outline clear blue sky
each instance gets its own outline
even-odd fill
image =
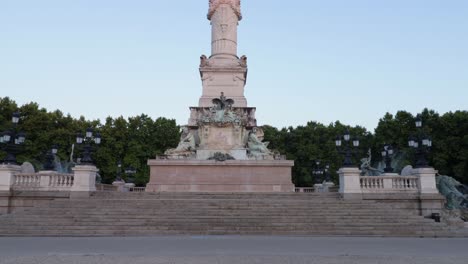
[[[242,0],[243,19],[239,28],[239,55],[247,54],[249,61],[249,73],[246,94],[250,106],[256,106],[259,124],[269,124],[279,127],[304,124],[312,119],[326,124],[337,120],[353,125],[362,125],[373,131],[379,119],[388,111],[405,110],[416,113],[427,107],[442,113],[449,111],[468,109],[468,1],[464,0],[294,0]],[[89,119],[147,114],[154,118],[161,116],[177,119],[179,124],[185,124],[189,116],[188,106],[196,106],[201,93],[201,83],[198,72],[199,56],[210,53],[210,26],[206,16],[209,0],[0,0],[0,96],[9,96],[20,104],[34,101],[50,110],[59,109],[76,117],[83,115]]]

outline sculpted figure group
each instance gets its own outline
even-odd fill
[[[186,155],[188,156],[192,154],[196,151],[196,143],[194,135],[190,132],[188,127],[183,127],[183,129],[180,142],[176,148],[167,150],[164,155]]]

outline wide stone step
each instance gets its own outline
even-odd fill
[[[331,229],[324,228],[320,229],[313,229],[305,230],[291,227],[287,228],[278,228],[274,229],[270,227],[264,228],[259,227],[255,228],[235,228],[237,229],[209,228],[203,229],[203,227],[192,226],[188,226],[184,229],[172,226],[158,228],[154,229],[145,228],[120,230],[110,229],[91,230],[82,229],[46,230],[11,230],[5,233],[1,232],[3,236],[61,236],[65,235],[70,236],[104,236],[108,235],[123,236],[140,236],[163,235],[171,234],[175,235],[257,235],[312,235],[321,236],[325,235],[330,236],[336,235],[341,236],[345,235],[348,236],[424,236],[428,237],[445,236],[453,236],[462,235],[446,230],[438,230],[394,229],[380,230],[360,229],[350,230],[346,227],[342,229],[335,227]]]
[[[355,212],[349,214],[336,212],[328,214],[311,214],[307,212],[292,214],[271,213],[265,212],[261,213],[243,214],[237,212],[227,213],[216,212],[201,214],[196,212],[192,213],[182,212],[170,214],[139,214],[109,213],[80,213],[72,212],[74,213],[54,214],[45,214],[41,215],[37,214],[20,214],[12,216],[5,216],[1,219],[6,220],[11,219],[20,220],[22,219],[37,220],[45,219],[44,220],[69,218],[80,219],[84,218],[89,219],[159,219],[180,218],[184,219],[191,218],[213,218],[217,219],[228,218],[270,218],[274,219],[278,218],[297,219],[381,219],[388,219],[392,221],[400,221],[405,219],[418,220],[429,220],[416,215],[399,215],[397,219],[394,215],[389,215],[383,214],[379,215],[368,212],[359,213]]]
[[[292,215],[270,214],[266,213],[262,214],[238,214],[234,213],[230,214],[185,214],[182,213],[178,214],[142,215],[103,214],[78,214],[56,215],[24,215],[10,216],[0,219],[2,221],[12,220],[19,221],[44,221],[68,219],[84,219],[97,220],[101,219],[108,220],[112,219],[116,221],[121,220],[157,219],[161,220],[166,219],[293,219],[297,221],[341,221],[344,219],[351,221],[355,221],[374,220],[374,221],[385,220],[396,222],[400,222],[405,220],[425,222],[433,222],[433,219],[426,219],[418,216],[410,215],[404,215],[400,216],[396,219],[394,215],[377,215],[369,213],[367,214],[347,214],[311,215],[304,214],[302,215]]]
[[[125,209],[130,210],[143,210],[141,209],[158,210],[176,209],[181,210],[186,209],[209,210],[221,210],[225,209],[236,210],[255,210],[259,209],[272,210],[282,210],[286,209],[293,210],[367,210],[378,210],[382,211],[391,209],[414,210],[411,208],[407,208],[403,206],[385,206],[363,205],[348,205],[350,206],[336,204],[324,205],[300,205],[302,204],[290,205],[260,205],[256,204],[244,205],[206,205],[176,204],[172,205],[156,204],[114,204],[110,205],[102,204],[78,205],[55,205],[57,204],[48,206],[42,205],[37,208],[44,208],[68,210],[72,209],[81,210],[79,209],[87,210],[97,209],[108,210],[121,210]]]
[[[341,236],[345,235],[356,236],[416,236],[435,237],[440,236],[459,237],[468,236],[468,232],[441,224],[417,215],[413,204],[404,202],[380,203],[372,201],[341,200],[337,194],[209,194],[204,193],[176,194],[157,193],[151,194],[97,192],[89,199],[55,200],[41,202],[35,207],[0,217],[0,236],[137,236],[160,235],[221,235],[225,234],[238,235],[294,235]]]
[[[428,226],[408,225],[398,224],[374,225],[370,226],[360,225],[342,225],[338,224],[328,225],[318,225],[287,223],[274,223],[259,225],[243,224],[235,225],[235,226],[219,224],[195,223],[170,223],[172,224],[158,225],[110,225],[103,226],[99,225],[73,226],[32,226],[12,227],[8,229],[1,228],[1,230],[6,232],[13,231],[24,231],[28,230],[33,231],[52,231],[81,230],[84,232],[92,232],[102,230],[119,230],[123,231],[142,230],[200,230],[258,230],[292,230],[315,231],[327,230],[346,231],[360,231],[367,230],[396,231],[398,232],[403,231],[407,232],[414,231],[449,231],[451,230],[438,226]]]
[[[244,218],[235,217],[229,218],[164,218],[132,219],[96,218],[88,218],[72,217],[74,218],[46,219],[10,219],[10,221],[3,221],[3,226],[10,225],[16,226],[21,225],[92,225],[133,225],[148,224],[181,223],[186,223],[231,224],[235,225],[252,224],[287,223],[298,224],[321,225],[331,225],[335,224],[356,225],[364,226],[379,225],[409,225],[440,226],[441,224],[436,223],[428,219],[402,219],[395,223],[394,219],[378,218],[375,219],[369,218],[338,219],[334,218],[271,218],[260,218],[256,217]]]

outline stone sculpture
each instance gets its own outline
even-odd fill
[[[35,170],[33,165],[29,162],[24,162],[21,166],[21,173],[31,174],[35,173]]]
[[[200,125],[212,124],[219,127],[223,127],[232,124],[239,126],[247,122],[243,119],[240,113],[232,108],[233,104],[234,104],[234,100],[226,98],[222,91],[220,97],[212,100],[213,105],[209,111],[205,111],[202,117],[196,122]]]
[[[368,151],[368,157],[366,158],[361,159],[361,165],[360,167],[362,172],[361,173],[362,176],[380,176],[382,173],[383,172],[371,166],[372,152],[370,148]]]
[[[211,18],[216,11],[216,10],[220,5],[225,4],[229,5],[233,10],[238,17],[239,21],[240,20],[242,19],[241,10],[241,1],[239,0],[210,0],[209,3],[209,7],[208,16],[207,14],[208,19],[212,19]]]
[[[257,133],[262,133],[262,131],[261,130],[257,128],[253,128],[251,132],[249,134],[247,143],[247,147],[250,155],[254,157],[269,155],[272,155],[271,151],[268,148],[268,146],[269,142],[262,142],[257,135]]]
[[[216,152],[213,156],[208,159],[209,160],[223,161],[230,160],[235,160],[235,158],[228,154],[223,153],[219,152]]]
[[[436,178],[438,191],[447,198],[446,207],[449,209],[457,209],[468,208],[468,187],[463,185],[452,177],[440,175]]]
[[[209,60],[206,55],[201,55],[200,60],[200,68],[209,66]]]
[[[268,148],[268,143],[263,143],[263,133],[261,129],[257,129],[256,108],[248,106],[246,98],[244,94],[248,70],[246,56],[238,56],[237,50],[238,42],[238,24],[241,19],[240,0],[210,0],[208,16],[211,26],[211,54],[207,56],[201,55],[199,71],[202,83],[202,93],[197,106],[190,107],[190,116],[187,127],[191,130],[186,130],[177,148],[166,151],[166,155],[147,161],[151,169],[150,181],[145,189],[150,192],[294,192],[294,186],[291,181],[291,169],[294,163],[278,153],[271,152]]]
[[[183,132],[181,136],[181,139],[178,145],[175,149],[170,149],[165,152],[165,155],[177,155],[188,156],[194,153],[196,149],[196,143],[194,135],[189,131],[188,127],[183,127]]]
[[[247,67],[247,56],[243,55],[239,60],[239,65],[242,67]]]
[[[212,107],[216,110],[226,110],[231,109],[233,104],[234,104],[234,100],[230,99],[227,99],[223,92],[221,92],[220,99],[216,98],[212,100],[214,106]]]

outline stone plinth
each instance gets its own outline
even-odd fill
[[[436,174],[439,172],[433,169],[435,168],[414,168],[412,172],[412,176],[417,176],[419,179],[419,187],[418,185],[421,194],[438,194],[439,192],[436,185]]]
[[[360,181],[360,173],[361,171],[357,168],[344,167],[338,171],[340,183],[340,187],[339,192],[344,199],[362,199],[362,193]]]
[[[96,191],[96,175],[99,170],[94,166],[90,165],[79,165],[72,168],[72,169],[74,173],[74,181],[73,185],[71,189],[72,192],[92,192]]]
[[[21,172],[21,166],[13,165],[0,165],[0,191],[10,191],[10,190],[14,183],[14,174]]]
[[[150,179],[146,189],[147,192],[232,192],[236,193],[241,192],[294,192],[294,186],[291,179],[291,169],[294,164],[294,161],[280,160],[230,160],[222,162],[210,160],[149,160],[148,164],[151,170]]]

